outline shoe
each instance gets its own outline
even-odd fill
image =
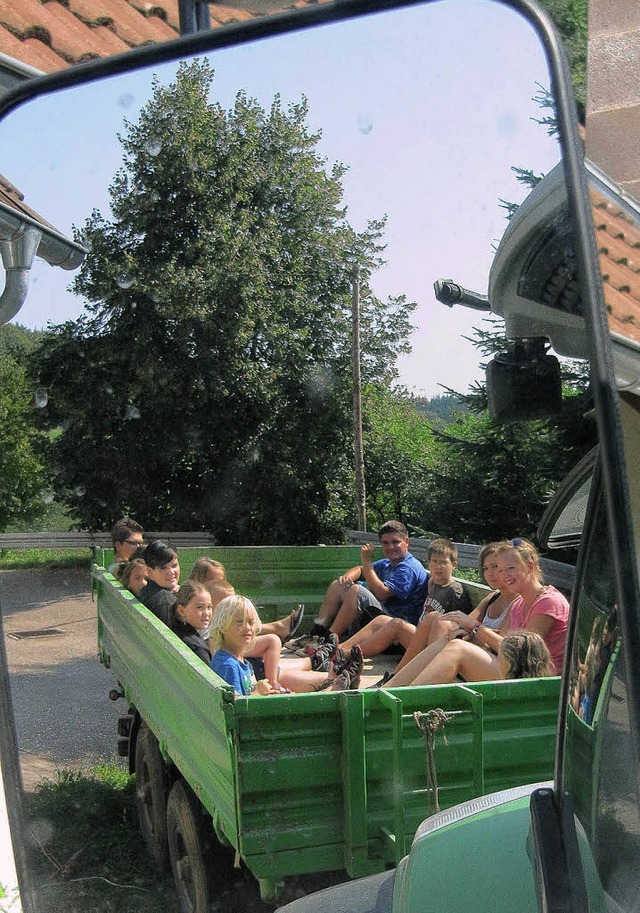
[[[351,649],[349,656],[339,671],[341,675],[345,673],[349,676],[351,689],[357,689],[360,684],[360,680],[364,664],[364,657],[360,645],[356,644]]]
[[[287,640],[292,639],[299,629],[303,619],[305,608],[304,604],[299,604],[296,609],[291,615],[290,630]]]
[[[308,653],[311,657],[311,669],[317,671],[315,663],[319,663],[318,667],[327,661],[330,662],[335,662],[336,655],[339,649],[339,645],[338,635],[334,634],[330,634],[318,648],[311,647],[307,648]]]
[[[372,685],[368,686],[368,690],[382,687],[394,676],[391,672],[387,670],[379,680]]]
[[[330,691],[341,691],[348,690],[352,687],[350,677],[347,672],[343,672],[331,681]]]
[[[295,655],[305,657],[309,655],[309,649],[316,651],[324,642],[324,638],[317,636],[313,636],[309,634],[304,634],[299,637],[287,640],[284,644],[282,649],[286,652]]]

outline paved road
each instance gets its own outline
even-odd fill
[[[0,571],[0,604],[2,608],[11,679],[11,686],[24,782],[27,789],[31,789],[43,776],[52,777],[61,768],[82,768],[103,760],[113,760],[115,756],[117,716],[124,708],[124,702],[113,703],[108,698],[108,691],[115,685],[111,673],[100,665],[97,656],[96,607],[91,598],[89,573],[81,570],[38,570]]]

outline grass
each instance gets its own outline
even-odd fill
[[[135,780],[116,764],[96,766],[86,773],[67,770],[59,772],[56,780],[43,782],[27,799],[27,810],[31,836],[30,864],[39,899],[38,913],[141,913],[179,913],[179,907],[171,876],[157,872],[148,858],[138,825],[135,797]]]
[[[43,568],[51,569],[72,568],[83,568],[89,570],[92,562],[91,549],[33,549],[4,549],[0,551],[0,569]]]

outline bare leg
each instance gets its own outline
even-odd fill
[[[315,691],[317,687],[323,684],[328,678],[327,673],[308,671],[300,669],[290,668],[289,663],[283,663],[279,680],[280,684],[296,693],[306,693]]]
[[[453,640],[444,647],[413,681],[413,685],[424,685],[454,682],[459,674],[468,682],[495,680],[503,678],[500,672],[497,656],[470,643],[460,640]]]
[[[342,605],[346,595],[356,587],[345,588],[336,578],[329,586],[326,591],[316,619],[317,623],[328,628],[337,615]]]
[[[385,685],[385,687],[397,687],[411,685],[419,674],[422,673],[425,668],[439,653],[442,649],[450,643],[447,637],[443,637],[433,643],[424,649],[400,670],[398,666],[394,675]]]
[[[265,669],[265,676],[268,681],[273,682],[278,680],[278,667],[280,658],[281,642],[276,634],[261,634],[257,636],[254,644],[251,649],[246,651],[245,656],[252,658],[260,658],[263,660]]]
[[[433,641],[431,637],[431,628],[435,622],[437,613],[431,611],[426,617],[418,626],[412,639],[408,645],[405,653],[398,665],[396,672],[400,671],[412,660],[417,656]]]
[[[344,593],[340,608],[330,626],[331,633],[341,634],[353,623],[357,620],[359,614],[358,609],[358,595],[361,588],[357,585],[351,585]]]
[[[277,635],[282,642],[286,641],[290,636],[294,610],[285,618],[273,622],[263,623],[261,629],[261,634],[267,634],[272,633]]]
[[[400,644],[406,648],[411,641],[415,633],[415,626],[401,619],[388,616],[379,616],[341,645],[346,652],[356,643],[360,645],[364,656],[375,656],[393,644]]]

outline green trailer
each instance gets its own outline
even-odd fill
[[[443,809],[488,792],[552,778],[560,680],[547,679],[293,695],[262,699],[240,698],[103,568],[94,565],[93,582],[97,597],[100,658],[113,672],[130,710],[119,721],[120,752],[129,756],[131,770],[136,773],[141,827],[150,849],[160,864],[171,859],[179,890],[193,900],[209,890],[207,852],[220,844],[233,848],[259,882],[263,898],[273,898],[286,876],[342,870],[351,878],[382,871],[405,856],[420,822],[438,806]],[[296,578],[301,594],[312,603],[332,574],[354,562],[357,548],[215,549],[215,555],[258,602],[283,616],[290,608],[283,581]],[[428,726],[445,721],[428,749]],[[198,555],[181,554],[183,568]],[[294,582],[289,595],[296,602]],[[192,847],[188,835],[198,836]]]

